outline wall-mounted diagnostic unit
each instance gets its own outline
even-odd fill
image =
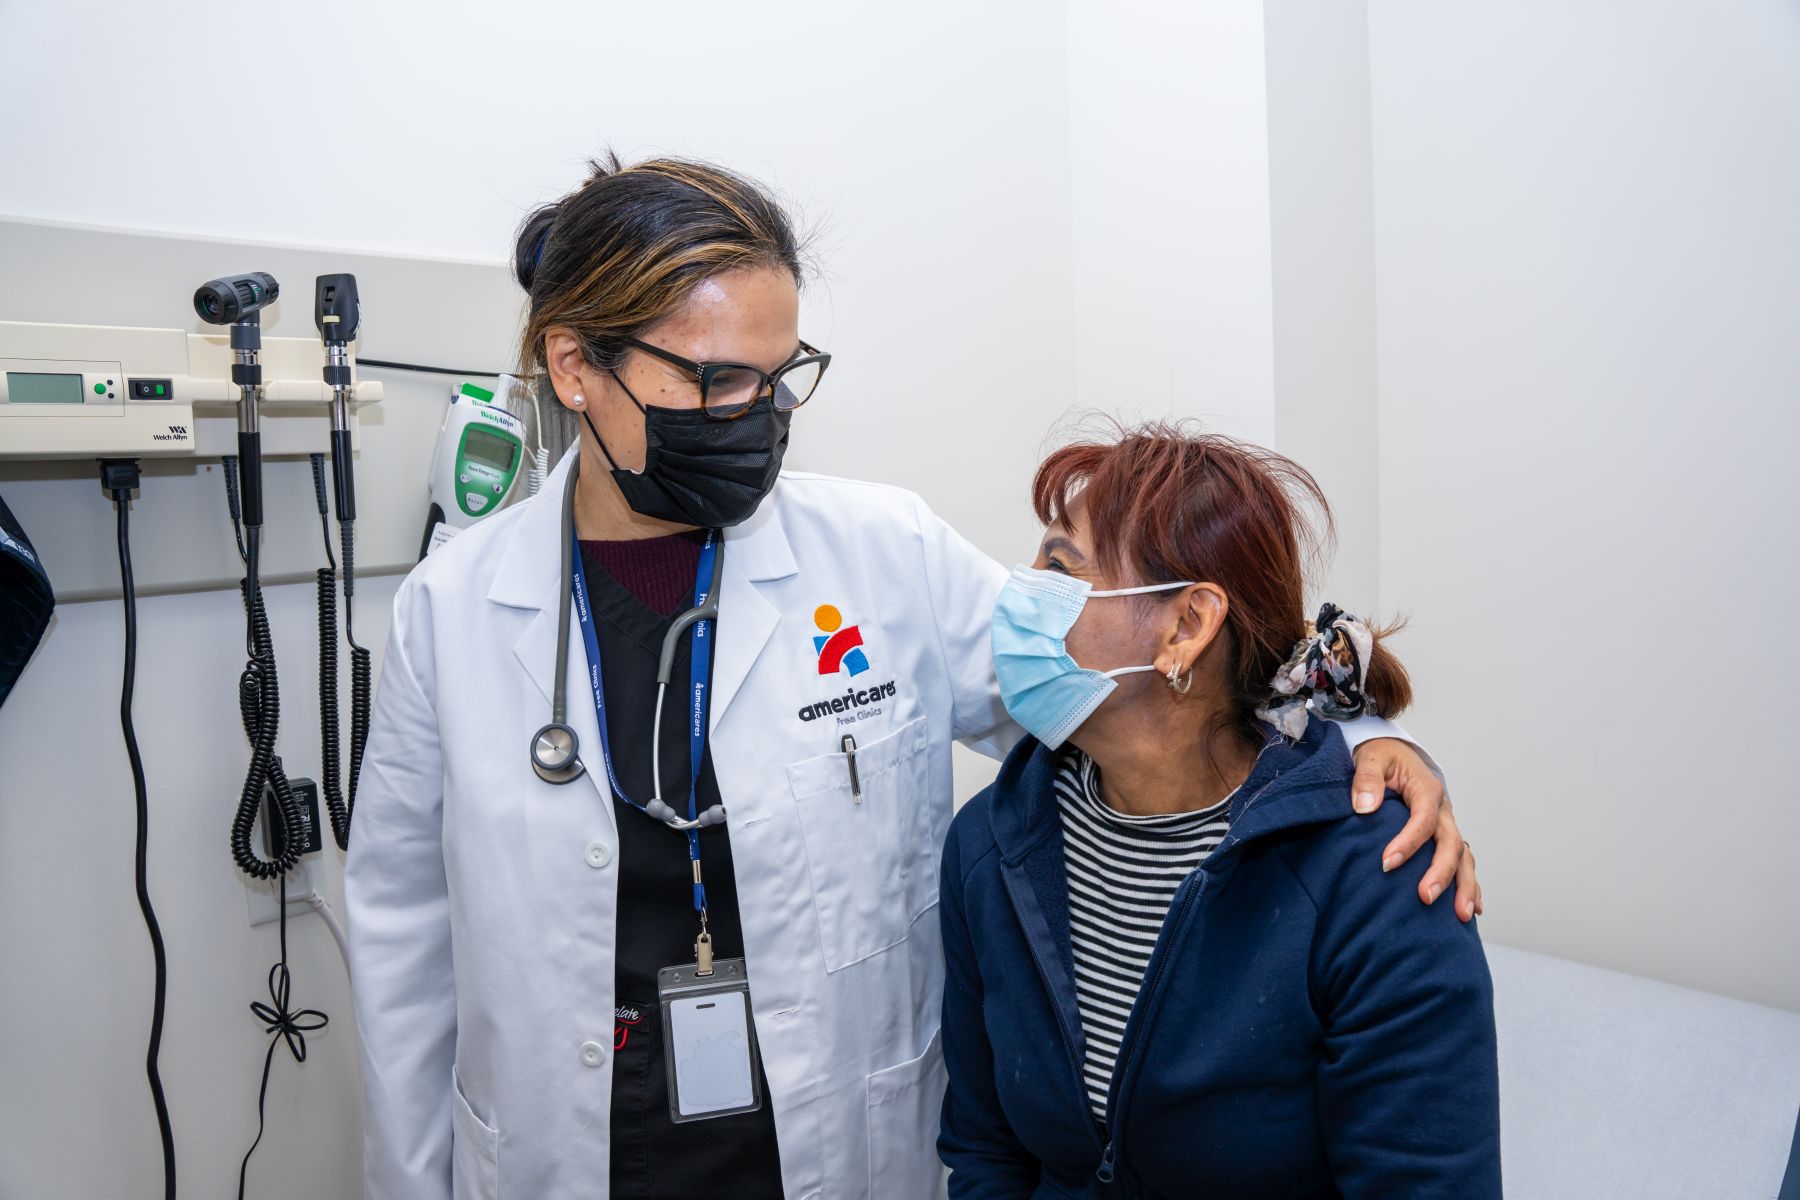
[[[510,502],[521,479],[524,454],[524,428],[519,419],[494,402],[492,392],[472,384],[464,384],[454,392],[440,432],[430,480],[431,502],[420,554],[421,558],[456,534]]]
[[[227,334],[194,334],[181,330],[0,321],[0,457],[49,459],[112,456],[219,456],[235,453],[238,390],[232,381],[233,352]],[[264,338],[262,345],[265,454],[309,453],[320,441],[316,421],[283,423],[282,416],[323,417],[333,396],[321,377],[326,355],[317,338]],[[358,406],[381,400],[380,382],[356,382],[351,403]]]

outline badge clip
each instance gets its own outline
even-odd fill
[[[763,1106],[760,1066],[744,959],[727,957],[707,965],[701,962],[661,970],[657,982],[663,1017],[664,1043],[671,1120],[680,1123],[755,1111]],[[710,935],[702,934],[704,953],[710,960]]]

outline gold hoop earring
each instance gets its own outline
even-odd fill
[[[1179,676],[1175,668],[1171,667],[1168,673],[1167,678],[1169,687],[1178,694],[1185,695],[1190,691],[1193,680],[1193,671],[1191,667],[1184,676]]]

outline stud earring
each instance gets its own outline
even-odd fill
[[[582,407],[585,403],[584,396],[580,393],[575,393],[571,399],[571,405],[576,408]]]

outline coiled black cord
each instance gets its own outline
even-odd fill
[[[146,1071],[153,1100],[162,1148],[165,1198],[172,1200],[176,1197],[176,1166],[172,1129],[159,1069],[160,1044],[165,1016],[167,973],[165,948],[147,885],[147,785],[132,715],[135,680],[137,619],[134,578],[129,542],[130,487],[122,484],[137,482],[137,463],[132,460],[110,492],[117,508],[117,536],[125,626],[124,662],[120,706],[120,720],[133,780],[136,811],[135,880],[137,897],[152,947],[154,967],[153,1004],[149,1041],[146,1056]],[[108,461],[102,460],[103,479],[110,474]]]
[[[329,567],[316,571],[319,642],[319,673],[323,786],[326,809],[338,848],[347,850],[358,779],[369,729],[372,694],[370,651],[355,642],[353,630],[354,596],[353,521],[340,521],[343,562],[346,634],[351,654],[351,732],[348,798],[340,782],[341,743],[339,722],[338,659],[335,586],[337,561],[333,554],[329,529],[323,454],[311,454],[317,508]]]
[[[341,521],[340,528],[344,575],[345,611],[345,635],[351,649],[351,681],[352,695],[350,758],[346,825],[354,809],[358,783],[371,723],[372,684],[370,651],[356,641],[354,633],[354,558],[353,521]],[[347,849],[347,835],[340,839],[340,848]]]
[[[257,1136],[241,1161],[237,1197],[244,1199],[249,1161],[264,1135],[266,1096],[276,1047],[284,1040],[298,1063],[306,1059],[305,1033],[325,1028],[329,1017],[317,1009],[289,1010],[291,978],[287,964],[287,910],[286,873],[297,865],[305,849],[299,807],[279,757],[273,751],[280,710],[271,635],[259,583],[260,526],[244,528],[238,540],[247,570],[240,586],[245,606],[249,660],[239,682],[240,713],[251,747],[251,762],[231,831],[232,856],[242,870],[260,880],[276,876],[281,955],[269,974],[270,1005],[256,1000],[249,1005],[271,1036],[259,1087]],[[283,848],[277,859],[263,860],[252,850],[251,835],[265,791],[271,791],[276,799],[275,814],[286,832],[273,840]],[[228,455],[223,460],[230,513],[235,531],[241,526],[236,458]]]
[[[319,659],[319,688],[322,788],[326,809],[335,840],[340,848],[347,848],[349,813],[344,802],[340,778],[341,756],[338,683],[338,636],[336,614],[336,562],[330,537],[323,453],[313,453],[310,458],[323,543],[329,565],[315,572]]]
[[[243,872],[261,880],[284,874],[298,863],[304,850],[303,827],[298,803],[274,748],[278,730],[279,695],[271,635],[259,583],[260,525],[244,528],[245,576],[239,583],[246,614],[247,663],[239,682],[240,715],[252,754],[230,830],[230,847],[235,862]],[[276,859],[264,859],[255,852],[251,836],[267,789],[275,796],[275,814],[283,822],[283,836],[274,840],[284,848]],[[235,457],[224,459],[228,499],[234,526],[240,522]]]

